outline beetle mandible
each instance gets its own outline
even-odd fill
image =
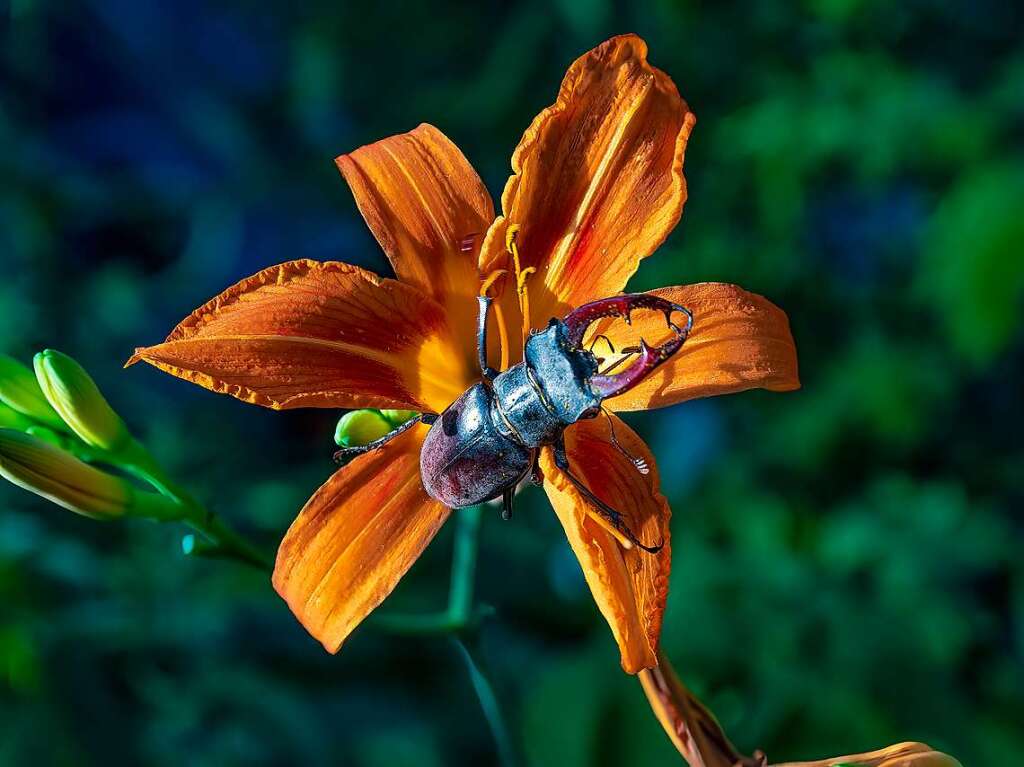
[[[525,343],[523,361],[500,373],[487,363],[487,321],[492,298],[482,295],[478,297],[477,353],[482,378],[440,414],[424,413],[414,417],[384,436],[365,445],[345,448],[334,454],[338,461],[378,448],[421,421],[431,426],[421,448],[420,465],[423,487],[431,497],[451,508],[465,507],[502,497],[504,519],[511,518],[513,493],[518,483],[530,473],[536,482],[539,475],[537,459],[541,447],[551,446],[556,465],[595,509],[625,540],[649,552],[657,552],[662,545],[643,545],[624,522],[623,515],[601,500],[572,472],[566,455],[563,433],[572,423],[599,415],[603,401],[632,389],[683,346],[694,323],[690,309],[649,294],[625,294],[585,303],[561,319],[552,318],[544,331],[532,331]],[[621,350],[623,354],[636,357],[626,369],[614,374],[599,370],[599,358],[582,345],[589,325],[604,317],[620,317],[629,324],[632,310],[645,309],[662,312],[673,335],[667,342],[652,348],[642,338],[638,346]],[[676,312],[687,317],[682,328],[672,320]],[[644,474],[644,464],[626,453]],[[624,452],[611,431],[612,442]]]

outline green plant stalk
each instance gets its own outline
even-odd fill
[[[257,547],[231,528],[219,517],[210,511],[182,487],[170,479],[141,443],[133,438],[109,451],[87,445],[75,438],[59,435],[63,447],[80,459],[91,464],[104,464],[118,468],[155,489],[160,497],[173,503],[158,503],[156,498],[146,498],[141,492],[136,499],[141,515],[163,522],[181,522],[197,532],[209,543],[202,548],[202,556],[230,558],[267,571],[272,570],[273,560]]]
[[[454,545],[448,608],[448,612],[454,622],[467,625],[471,622],[476,569],[483,506],[477,505],[455,511],[457,522]]]
[[[480,623],[492,611],[486,606],[474,606],[474,590],[483,507],[479,505],[454,511],[456,524],[448,602],[446,609],[436,613],[417,615],[387,613],[375,617],[373,623],[376,627],[401,635],[444,635],[451,636],[465,664],[485,718],[494,740],[500,764],[504,767],[517,767],[521,763],[495,691],[483,664],[478,644],[478,631]]]
[[[485,670],[479,649],[474,638],[456,636],[454,640],[467,667],[468,672],[485,718],[491,731],[496,747],[500,763],[504,767],[518,767],[520,760],[501,708],[499,701],[489,677]]]
[[[181,512],[177,519],[187,525],[208,540],[211,545],[203,548],[203,556],[225,557],[231,558],[264,570],[271,570],[274,562],[253,544],[230,527],[220,518],[195,499],[191,494],[168,477],[140,443],[134,440],[118,453],[123,457],[117,465],[137,478],[149,484],[162,495],[176,502]]]

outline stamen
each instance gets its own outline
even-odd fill
[[[609,365],[598,373],[600,375],[606,375],[610,374],[633,356],[640,353],[641,349],[638,347],[628,347],[621,350],[621,355]]]
[[[496,302],[493,306],[496,321],[498,325],[500,353],[499,371],[506,371],[509,367],[509,344],[506,324],[504,320],[503,311],[500,302]]]
[[[489,274],[483,281],[478,294],[482,296],[487,296],[490,288],[497,280],[507,274],[507,270],[501,269],[497,269]]]
[[[508,335],[500,300],[496,300],[492,305],[493,310],[498,329],[500,358],[499,371],[508,370],[509,356],[509,348]],[[481,283],[479,294],[485,296],[496,281],[508,274],[507,270],[499,269],[492,272]]]
[[[518,247],[515,241],[520,228],[517,224],[510,224],[506,231],[506,251],[511,254],[516,278],[516,285],[522,319],[522,336],[524,344],[529,335],[530,327],[529,297],[526,287],[526,280],[529,275],[536,272],[536,267],[522,268]]]
[[[603,339],[609,348],[612,354],[616,354],[616,350],[612,342],[607,335],[602,333],[596,335],[592,340],[588,349],[592,354],[598,341]]]

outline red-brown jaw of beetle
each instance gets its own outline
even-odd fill
[[[563,320],[568,332],[568,341],[574,348],[581,348],[588,329],[595,322],[603,318],[618,317],[630,325],[632,311],[643,309],[661,312],[665,315],[666,324],[673,334],[665,343],[652,347],[642,338],[639,345],[620,350],[624,355],[636,357],[627,368],[617,373],[609,372],[622,363],[621,359],[604,371],[600,371],[590,379],[590,386],[595,395],[604,400],[621,394],[633,388],[673,355],[683,346],[692,328],[694,319],[691,310],[651,294],[624,294],[587,303],[570,312]],[[687,319],[682,327],[673,321],[674,314],[681,314]]]

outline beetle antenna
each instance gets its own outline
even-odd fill
[[[623,447],[619,441],[615,429],[614,422],[606,409],[602,407],[601,411],[605,416],[608,423],[611,443],[632,463],[639,473],[646,476],[651,471],[649,466],[644,458],[635,456]]]

